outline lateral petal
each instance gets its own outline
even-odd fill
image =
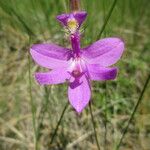
[[[62,67],[66,67],[68,63],[67,61],[70,57],[71,55],[69,50],[60,46],[53,44],[37,44],[33,45],[30,49],[30,52],[32,56],[32,57],[37,64],[43,67],[51,69]]]
[[[102,67],[101,66],[96,64],[97,65],[93,65],[94,64],[90,65],[87,65],[89,74],[91,80],[96,80],[94,81],[101,80],[112,80],[116,78],[117,74],[117,68],[115,67],[110,68]]]
[[[35,74],[35,78],[39,84],[44,85],[55,84],[59,84],[63,83],[70,78],[70,74],[67,72],[65,68],[60,68],[53,70],[49,72],[41,73],[37,73]]]
[[[106,38],[101,40],[100,40],[91,45],[86,48],[84,48],[82,52],[83,52],[83,58],[84,56],[86,60],[91,64],[100,64],[102,66],[106,66],[104,67],[110,66],[117,62],[120,58],[121,57],[124,50],[124,43],[121,39],[117,38]]]

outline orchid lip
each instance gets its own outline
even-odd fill
[[[68,25],[68,21],[71,19],[75,19],[77,23],[77,31],[79,28],[85,20],[87,15],[88,14],[84,11],[79,11],[75,12],[77,11],[67,14],[63,14],[59,15],[56,17],[59,22],[64,26],[67,27]]]
[[[79,25],[77,21],[74,17],[72,17],[68,19],[67,24],[67,28],[71,33],[72,34],[76,32],[79,27]]]

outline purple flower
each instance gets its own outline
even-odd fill
[[[77,12],[73,12],[69,14],[62,14],[57,16],[57,20],[72,33],[72,34],[76,32],[80,27],[86,18],[87,14],[85,11],[79,11]]]
[[[95,80],[93,81],[111,80],[115,79],[117,74],[117,68],[115,67],[108,68],[112,65],[117,62],[120,58],[122,54],[124,49],[124,45],[123,41],[118,38],[107,38],[100,40],[89,46],[85,48],[81,49],[80,46],[80,37],[78,33],[71,35],[70,39],[72,44],[72,49],[68,49],[54,44],[36,44],[32,46],[30,52],[33,58],[37,64],[41,66],[46,68],[51,69],[51,71],[42,73],[35,73],[35,77],[39,84],[43,85],[54,84],[58,84],[66,82],[69,83],[68,93],[69,101],[73,108],[79,113],[86,107],[90,100],[91,92],[90,81]],[[66,24],[68,17],[64,16],[58,17],[64,25]],[[76,14],[74,17],[77,19]]]

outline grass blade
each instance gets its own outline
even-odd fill
[[[66,110],[67,110],[67,109],[69,105],[69,103],[67,102],[62,112],[58,122],[55,129],[50,141],[50,145],[53,143],[54,139],[57,134],[58,129],[62,120]]]
[[[43,28],[42,29],[42,25],[39,17],[36,11],[36,7],[37,3],[36,1],[36,6],[34,0],[31,0],[31,4],[34,12],[35,17],[39,25],[39,27],[40,33],[43,37],[45,41],[46,39]]]
[[[114,0],[114,1],[109,11],[107,17],[106,15],[106,19],[97,37],[97,41],[101,36],[102,34],[105,29],[106,26],[108,22],[115,7],[117,2],[117,0]]]
[[[94,131],[95,138],[98,150],[100,150],[100,147],[97,136],[96,131],[95,123],[93,114],[91,105],[91,101],[89,104],[89,105],[91,117],[92,122]]]
[[[32,121],[34,133],[34,138],[35,150],[37,150],[37,139],[36,124],[36,115],[35,117],[36,113],[36,109],[33,101],[32,91],[32,87],[31,74],[31,64],[30,57],[28,54],[28,65],[29,69],[28,67],[29,73],[29,87],[30,101],[32,116]]]
[[[41,136],[40,131],[42,127],[44,118],[48,108],[49,99],[50,91],[49,93],[49,88],[48,87],[44,87],[45,94],[44,95],[44,99],[42,105],[40,114],[38,118],[37,133],[37,140],[38,142]]]
[[[125,129],[124,130],[118,145],[117,144],[117,148],[115,149],[119,150],[119,149],[124,138],[126,133],[127,133],[127,131],[132,120],[139,105],[142,99],[144,94],[149,82],[150,78],[150,73],[145,83],[141,93],[137,102],[134,108],[129,120]]]
[[[107,84],[105,81],[105,102],[104,103],[105,107],[104,118],[105,118],[104,123],[105,132],[104,137],[104,149],[106,150],[107,148]]]

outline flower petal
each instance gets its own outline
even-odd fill
[[[71,55],[69,50],[67,49],[54,44],[36,44],[31,47],[30,52],[32,56],[32,57],[35,61],[38,64],[43,67],[45,67],[51,69],[62,67],[66,67],[68,63],[67,61]]]
[[[75,19],[78,21],[79,25],[80,26],[86,18],[87,14],[85,11],[79,11],[81,12],[76,12],[74,15]]]
[[[111,68],[101,67],[102,66],[95,64],[97,65],[93,65],[94,64],[90,65],[87,65],[89,73],[90,79],[93,80],[112,80],[116,78],[117,74],[117,68],[115,67]]]
[[[67,26],[67,21],[69,17],[69,14],[60,14],[62,15],[58,15],[56,18],[57,20],[65,26]]]
[[[96,42],[88,47],[84,49],[83,53],[83,57],[85,57],[90,64],[100,64],[102,66],[109,66],[117,62],[120,58],[124,50],[124,42],[118,38],[106,38],[101,40],[100,40]]]
[[[39,84],[43,85],[54,84],[58,84],[63,83],[70,78],[70,74],[66,71],[67,70],[63,68],[59,68],[54,70],[53,70],[49,72],[43,73],[37,73],[35,74],[35,78]]]
[[[86,18],[87,14],[85,11],[79,11],[81,12],[77,12],[68,14],[62,14],[57,16],[56,19],[61,23],[63,24],[61,25],[67,26],[67,22],[69,18],[70,20],[72,17],[76,19],[79,25],[80,26]]]
[[[80,81],[76,81],[70,84],[68,91],[69,100],[73,108],[75,108],[75,109],[78,113],[82,112],[82,110],[86,107],[90,100],[91,95],[91,91],[88,79],[87,78],[84,74],[79,80]]]

